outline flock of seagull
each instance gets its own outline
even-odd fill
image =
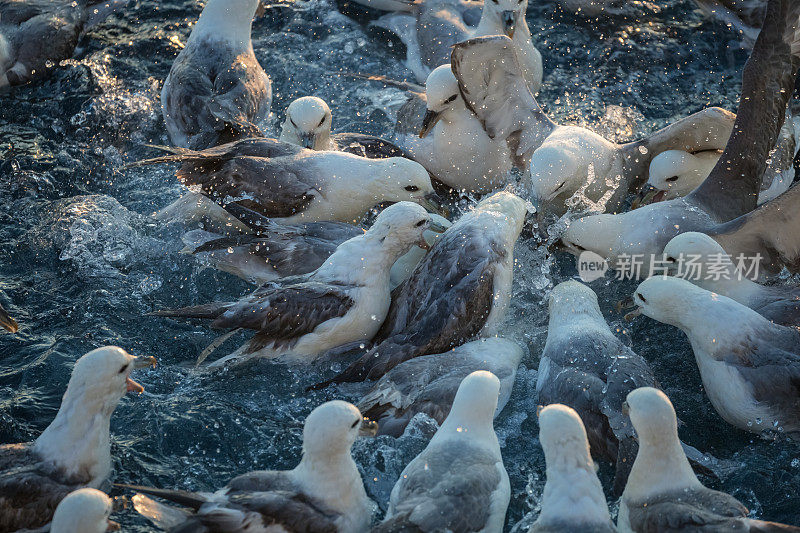
[[[397,34],[407,47],[406,63],[418,83],[400,82],[367,74],[351,75],[408,91],[392,140],[354,133],[331,133],[332,112],[324,100],[308,95],[288,105],[279,140],[265,137],[260,126],[271,112],[272,82],[252,51],[251,26],[259,0],[209,0],[163,85],[161,104],[171,146],[153,146],[161,155],[128,164],[128,168],[174,163],[187,195],[154,215],[186,224],[185,249],[208,264],[258,284],[257,290],[238,300],[156,311],[158,316],[207,320],[225,333],[198,357],[198,366],[241,329],[254,332],[248,342],[208,367],[235,366],[257,357],[311,365],[357,351],[362,355],[316,389],[344,382],[375,381],[357,406],[337,399],[316,407],[305,420],[302,458],[294,470],[246,472],[213,493],[128,485],[135,509],[161,529],[177,532],[502,532],[512,491],[492,421],[509,400],[523,348],[498,334],[510,302],[516,242],[532,210],[539,222],[565,220],[563,232],[547,243],[582,257],[589,252],[615,266],[625,257],[664,258],[669,275],[645,278],[631,296],[635,311],[686,332],[707,394],[718,414],[731,425],[771,440],[800,435],[800,288],[741,277],[732,256],[756,257],[763,276],[800,271],[800,187],[792,187],[800,126],[790,107],[800,60],[800,1],[699,2],[745,33],[753,48],[744,70],[738,114],[709,107],[633,143],[616,144],[585,128],[555,124],[535,100],[542,83],[542,61],[524,17],[528,0],[362,0],[365,5],[389,12],[372,23]],[[595,292],[586,284],[570,279],[550,292],[548,333],[537,376],[539,434],[547,465],[540,513],[530,532],[800,531],[800,527],[756,520],[736,498],[702,485],[694,471],[713,476],[720,462],[680,441],[676,413],[646,360],[617,338],[603,317]],[[130,372],[156,363],[116,347],[102,347],[77,359],[56,418],[34,442],[0,445],[0,531],[100,532],[111,528],[112,501],[105,493],[111,471],[109,419],[125,392],[142,393]],[[83,32],[122,4],[116,1],[0,0],[0,88],[42,80],[56,61],[70,56]],[[360,434],[400,436],[420,412],[440,424],[426,448],[406,466],[392,490],[385,516],[378,524],[350,448]],[[441,196],[457,190],[484,197],[455,221],[448,220]],[[615,464],[613,494],[621,499],[615,525],[593,461]],[[593,14],[623,10],[625,2],[563,0],[564,6]],[[682,258],[693,255],[722,274],[695,280],[681,272]],[[0,326],[14,334],[20,326],[0,307]],[[365,230],[356,223],[377,206],[387,204]],[[516,171],[523,185],[507,186]]]

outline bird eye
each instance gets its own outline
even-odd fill
[[[643,303],[647,303],[647,301],[645,297],[639,292],[638,293],[637,291],[636,296],[638,296]]]
[[[295,123],[291,117],[289,120],[293,127],[298,128],[298,127]]]
[[[426,221],[425,220],[421,220],[415,224],[417,225],[415,226],[419,227],[425,224]]]
[[[403,188],[409,192],[415,192],[419,191],[419,187],[415,185],[409,185]]]
[[[319,123],[317,127],[318,127],[322,126],[325,121],[326,117],[327,116],[323,116]]]
[[[358,419],[356,419],[350,427],[353,428],[354,428],[359,424],[360,420]]]
[[[128,369],[129,365],[127,363],[126,365],[122,366],[118,373],[121,374]]]
[[[498,4],[498,0],[494,0],[492,1],[496,4]]]
[[[665,182],[666,181],[669,182],[673,182],[677,180],[678,180],[678,176],[671,176],[673,177],[666,178]]]
[[[445,104],[451,103],[452,102],[456,99],[458,95],[456,94],[453,95],[445,100],[444,103]]]

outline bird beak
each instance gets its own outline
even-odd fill
[[[631,204],[631,209],[637,209],[637,208],[648,204],[662,201],[666,195],[667,191],[657,188],[650,184],[645,184],[642,188],[639,193]]]
[[[618,301],[615,305],[615,309],[617,313],[618,313],[626,309],[633,309],[636,305],[632,297],[629,297],[625,299]]]
[[[440,119],[441,117],[441,112],[435,112],[427,109],[424,117],[422,127],[419,134],[419,137],[422,138],[426,137]]]
[[[316,144],[316,136],[312,133],[308,133],[300,135],[301,145],[305,148],[313,150]]]
[[[622,405],[622,411],[623,415],[628,416],[629,416],[630,410],[630,409],[629,405],[627,401],[624,401]]]
[[[631,321],[636,317],[642,314],[642,308],[637,306],[634,310],[628,313],[624,316],[624,320],[628,321],[629,322]]]
[[[430,211],[434,212],[443,216],[446,218],[446,216],[442,207],[443,199],[434,191],[433,191],[426,194],[420,199],[418,203],[423,207]]]
[[[114,521],[109,519],[107,522],[107,527],[106,531],[116,531],[120,530],[120,524]]]
[[[510,38],[512,38],[515,32],[516,20],[516,12],[512,10],[504,10],[502,13],[503,32]]]
[[[443,233],[449,228],[446,226],[436,221],[432,220],[431,219],[428,229],[429,230],[435,233]]]
[[[0,327],[12,333],[17,333],[19,329],[18,323],[0,306]]]
[[[153,357],[134,357],[133,369],[142,369],[150,366],[155,367],[156,365],[156,359]],[[139,394],[144,393],[144,387],[140,384],[129,377],[126,380],[126,392],[131,393],[131,392]]]
[[[374,421],[364,418],[359,430],[359,436],[374,437],[377,435],[378,429],[378,423]]]

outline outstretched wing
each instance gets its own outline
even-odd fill
[[[493,36],[472,39],[456,44],[453,48],[451,61],[452,69],[458,81],[462,96],[467,105],[479,118],[490,138],[507,139],[518,157],[529,156],[555,128],[556,124],[546,116],[528,87],[514,52],[512,41],[507,36]]]
[[[742,93],[733,132],[720,159],[710,174],[700,186],[688,195],[687,199],[713,214],[718,221],[729,221],[756,208],[762,177],[766,169],[768,155],[775,145],[785,118],[786,107],[794,91],[797,70],[800,65],[800,4],[795,0],[770,0],[761,30],[743,72]]]

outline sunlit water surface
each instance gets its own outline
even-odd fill
[[[154,309],[239,297],[252,288],[229,275],[202,268],[193,257],[181,254],[180,227],[157,224],[150,215],[182,194],[171,168],[123,171],[120,165],[151,154],[143,142],[168,143],[160,117],[160,86],[201,7],[193,0],[140,0],[90,33],[78,54],[44,83],[0,96],[0,140],[4,153],[0,176],[0,300],[22,324],[19,335],[0,334],[0,442],[31,441],[53,419],[75,358],[93,348],[112,343],[159,359],[159,367],[134,376],[147,387],[144,395],[124,399],[112,418],[115,481],[208,491],[251,469],[290,469],[300,458],[302,421],[313,407],[332,398],[359,399],[363,384],[305,394],[304,388],[330,372],[327,368],[296,369],[264,361],[219,373],[193,373],[192,361],[217,335],[202,325],[144,316]],[[622,141],[712,104],[736,110],[740,71],[746,57],[727,28],[703,20],[688,0],[664,0],[659,13],[647,12],[637,20],[615,19],[592,22],[564,13],[551,1],[537,2],[527,10],[534,41],[544,56],[545,76],[541,101],[556,120],[584,125]],[[274,135],[290,100],[311,93],[329,101],[336,130],[383,134],[391,130],[394,114],[403,97],[400,91],[328,74],[338,70],[378,73],[401,79],[411,76],[400,61],[400,47],[345,16],[325,0],[273,4],[253,28],[255,53],[273,79],[275,96],[270,127]],[[613,303],[631,294],[635,283],[604,280],[593,283],[609,322],[650,364],[686,424],[680,429],[683,439],[700,449],[742,464],[728,478],[703,480],[738,497],[760,518],[800,523],[800,446],[787,442],[767,442],[731,427],[719,418],[705,396],[689,344],[678,330],[641,317],[630,325],[613,311]],[[513,303],[503,332],[529,347],[509,404],[495,423],[514,494],[507,515],[507,530],[524,529],[536,515],[545,480],[543,455],[537,440],[535,383],[538,360],[546,338],[546,296],[551,286],[576,274],[569,256],[546,257],[527,228],[517,246]],[[425,445],[436,425],[420,420],[398,441],[388,437],[359,441],[353,449],[369,494],[384,510],[390,490],[402,469]],[[118,516],[127,531],[151,531],[151,526],[129,509]],[[610,488],[611,468],[602,464],[601,479]]]

